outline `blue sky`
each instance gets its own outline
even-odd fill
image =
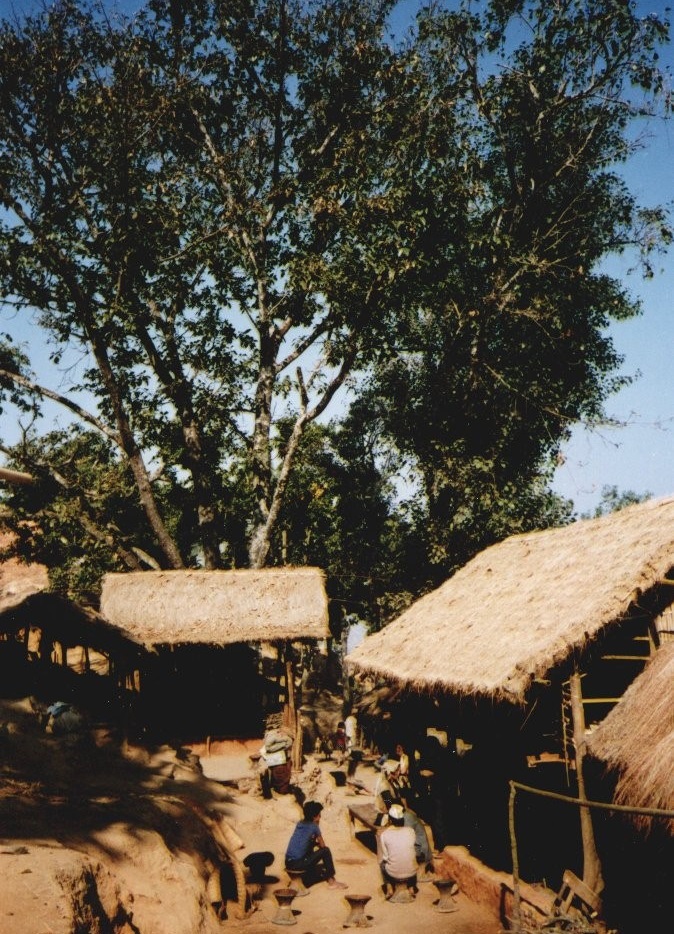
[[[643,314],[638,319],[612,324],[610,332],[617,349],[625,358],[622,372],[636,376],[634,383],[610,399],[606,405],[607,415],[623,427],[600,427],[590,431],[578,427],[565,451],[553,485],[557,491],[573,500],[578,513],[590,511],[599,502],[604,486],[659,496],[674,493],[674,250],[670,250],[656,266],[656,276],[646,282],[637,274],[629,275],[629,258],[612,260],[607,267],[611,274],[619,276],[642,302]],[[674,123],[654,120],[643,128],[648,137],[646,148],[635,156],[624,172],[631,188],[644,204],[674,203]],[[41,359],[46,367],[47,355],[37,328],[17,327],[0,312],[0,330],[12,330],[36,352],[34,367],[41,376]],[[0,14],[4,16],[41,5],[33,0],[0,0]],[[664,0],[638,0],[639,11],[645,15],[651,12],[663,15],[667,4]],[[0,418],[0,434],[6,441],[16,434],[15,417],[8,412]],[[402,23],[418,6],[417,0],[401,0],[398,22]],[[661,64],[671,70],[674,63],[674,53],[671,45],[661,57]],[[122,0],[117,6],[130,11],[141,5],[140,0]]]

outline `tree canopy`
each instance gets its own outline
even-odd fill
[[[641,20],[624,0],[461,3],[422,8],[410,35],[396,38],[389,30],[393,1],[242,0],[238,2],[153,0],[131,21],[113,19],[103,8],[69,0],[37,16],[3,24],[0,35],[0,274],[4,305],[35,319],[48,337],[55,366],[76,350],[82,364],[64,374],[58,393],[44,385],[7,339],[0,348],[0,391],[34,410],[41,399],[54,398],[83,423],[72,439],[40,437],[34,428],[7,455],[16,467],[69,478],[80,499],[105,500],[112,470],[123,487],[125,522],[109,508],[79,510],[109,549],[108,561],[147,560],[174,569],[198,562],[210,567],[306,560],[330,564],[346,547],[363,562],[353,579],[369,579],[367,552],[389,551],[382,579],[418,586],[432,563],[442,576],[483,545],[515,530],[558,521],[569,513],[548,491],[550,467],[573,422],[599,417],[605,398],[620,385],[608,321],[638,313],[638,304],[599,265],[612,252],[635,247],[644,260],[670,237],[662,209],[640,207],[616,170],[634,148],[632,121],[655,107],[660,89],[656,52],[669,27],[654,16]],[[405,475],[411,492],[404,516],[393,493]]]

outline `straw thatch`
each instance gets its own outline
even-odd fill
[[[329,636],[327,602],[323,573],[315,568],[218,571],[193,570],[177,571],[155,571],[109,574],[104,577],[100,611],[112,624],[124,628],[147,646],[166,644],[195,643],[223,645],[240,642],[315,639],[323,639]]]
[[[25,600],[32,595],[46,591],[49,585],[47,568],[40,564],[25,564],[14,558],[10,558],[0,564],[0,614],[19,605]]]
[[[420,599],[383,630],[368,637],[346,657],[350,668],[380,676],[418,690],[437,690],[463,694],[479,694],[521,703],[534,679],[541,677],[608,626],[624,617],[635,600],[668,574],[674,566],[674,497],[635,505],[602,518],[577,522],[562,528],[514,536],[483,551],[439,588]]]
[[[619,772],[615,795],[616,803],[634,807],[643,807],[674,810],[674,641],[661,647],[649,662],[643,673],[636,678],[619,702],[588,738],[588,751]],[[674,833],[674,821],[669,826]]]

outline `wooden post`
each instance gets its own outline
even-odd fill
[[[286,694],[286,724],[289,728],[294,729],[296,725],[295,684],[294,686],[294,667],[291,655],[291,649],[286,653],[285,664]]]
[[[510,785],[508,815],[509,832],[511,848],[512,869],[513,881],[513,897],[514,895],[513,908],[512,929],[515,934],[520,934],[522,926],[521,921],[521,903],[520,880],[519,862],[515,823],[515,809],[516,791],[514,783],[511,780]]]
[[[297,710],[295,724],[295,734],[292,749],[292,768],[296,771],[301,771],[303,762],[303,738],[302,729],[300,721],[301,717],[299,712]]]
[[[576,772],[578,787],[578,799],[581,804],[579,809],[583,852],[583,882],[596,893],[600,893],[604,885],[600,860],[597,852],[592,822],[592,816],[588,806],[583,806],[582,802],[588,802],[585,790],[583,763],[586,745],[585,738],[585,721],[582,697],[581,675],[576,667],[570,678],[570,693],[576,763]]]

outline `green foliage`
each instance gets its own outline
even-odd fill
[[[281,515],[275,552],[285,563],[318,565],[326,570],[329,592],[336,622],[354,614],[376,626],[390,618],[389,604],[399,592],[417,592],[425,584],[426,567],[418,560],[425,550],[419,540],[419,530],[412,510],[396,502],[391,469],[379,456],[376,427],[363,424],[353,415],[338,425],[315,425],[305,434]]]
[[[405,124],[400,113],[413,108],[409,98],[392,119],[407,131],[397,144],[412,166],[407,183],[397,189],[402,213],[410,218],[406,248],[419,274],[407,279],[409,315],[393,353],[379,356],[368,389],[372,413],[381,419],[392,446],[415,462],[427,499],[431,558],[441,577],[481,547],[512,532],[568,520],[570,511],[546,490],[562,442],[578,420],[596,421],[607,396],[628,381],[615,376],[620,360],[606,331],[609,320],[633,317],[640,307],[618,282],[601,273],[599,263],[609,252],[637,248],[650,275],[649,251],[672,240],[663,209],[642,210],[615,169],[635,148],[627,131],[632,118],[644,114],[661,87],[655,47],[667,37],[667,27],[654,17],[639,21],[628,4],[608,1],[596,3],[495,3],[438,14],[431,10],[419,20],[419,40],[409,61],[411,95],[415,103],[415,124]],[[430,152],[432,186],[418,187]]]
[[[126,462],[96,433],[74,427],[66,432],[51,432],[36,441],[27,440],[10,451],[10,464],[30,468],[34,483],[11,487],[3,497],[3,528],[13,532],[11,552],[20,554],[25,560],[43,563],[49,568],[53,589],[88,600],[98,593],[100,578],[107,571],[141,568],[156,561],[156,550],[138,503],[134,483]],[[175,528],[179,514],[170,477],[163,477],[158,483],[165,509]]]
[[[582,518],[597,518],[620,510],[628,506],[644,502],[652,498],[653,493],[647,492],[640,494],[631,490],[619,491],[617,486],[613,486],[607,485],[602,488],[601,499],[599,504],[592,513],[583,514]]]
[[[0,284],[6,305],[25,315],[36,309],[57,365],[75,352],[83,363],[63,376],[61,395],[38,384],[14,349],[0,345],[0,399],[34,407],[36,398],[55,398],[85,422],[87,431],[41,443],[33,430],[12,455],[20,468],[47,460],[49,476],[71,462],[68,484],[97,507],[89,516],[103,567],[132,561],[134,543],[161,566],[234,566],[307,561],[327,566],[336,597],[375,617],[442,577],[484,545],[515,531],[569,520],[569,508],[548,492],[558,447],[576,421],[599,418],[606,397],[623,383],[606,324],[638,313],[638,303],[599,268],[608,253],[636,249],[649,275],[651,255],[671,237],[663,210],[639,205],[616,171],[633,149],[631,122],[652,108],[662,89],[656,51],[668,29],[656,16],[640,20],[624,0],[462,3],[452,10],[433,5],[418,14],[416,33],[398,46],[386,36],[393,0],[324,3],[296,0],[152,2],[130,23],[71,0],[0,30]],[[22,520],[33,507],[47,528],[43,554],[57,564],[57,540],[77,541],[62,485],[48,502],[17,505]],[[339,397],[344,415],[327,426],[320,420]]]

